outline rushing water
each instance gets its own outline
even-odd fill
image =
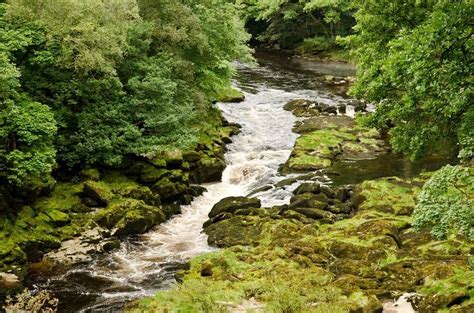
[[[283,177],[278,174],[278,167],[287,160],[297,136],[291,130],[296,118],[282,108],[285,103],[296,98],[306,98],[334,105],[349,101],[337,95],[325,88],[318,77],[325,74],[340,75],[352,75],[354,70],[348,65],[311,62],[307,60],[265,54],[260,56],[259,65],[254,67],[240,66],[235,84],[245,92],[246,100],[238,104],[217,104],[227,119],[242,125],[242,132],[233,138],[233,143],[227,146],[229,151],[225,154],[227,166],[223,174],[222,182],[205,185],[208,191],[193,201],[191,205],[182,207],[182,213],[144,235],[132,237],[123,242],[120,249],[114,252],[97,257],[92,263],[72,269],[63,275],[50,278],[46,281],[37,283],[37,287],[49,290],[60,299],[60,312],[120,312],[128,301],[153,294],[158,290],[169,288],[175,281],[174,274],[189,258],[213,250],[207,243],[207,237],[202,232],[202,227],[212,206],[223,197],[245,195],[260,187],[275,183],[289,177]],[[283,188],[275,188],[257,194],[265,206],[287,203],[294,185]]]

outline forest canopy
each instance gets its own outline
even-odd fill
[[[117,166],[129,155],[151,156],[161,151],[191,145],[195,140],[194,125],[197,117],[205,114],[218,89],[229,84],[233,71],[231,63],[238,58],[245,58],[250,50],[244,45],[248,38],[232,3],[224,0],[162,0],[158,1],[138,0],[89,0],[79,1],[15,0],[0,4],[0,156],[1,173],[12,185],[29,190],[40,189],[52,185],[51,173],[58,165],[67,168],[89,165]]]

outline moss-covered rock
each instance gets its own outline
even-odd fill
[[[225,249],[193,259],[190,268],[180,275],[183,283],[179,288],[159,293],[154,299],[147,299],[139,304],[139,309],[194,307],[205,304],[209,307],[223,303],[231,303],[236,306],[252,298],[269,311],[289,309],[299,312],[312,312],[314,300],[329,311],[380,312],[384,301],[398,297],[407,292],[413,292],[423,295],[416,308],[421,312],[431,312],[447,309],[457,312],[468,312],[472,305],[472,270],[469,264],[469,257],[474,247],[472,243],[461,237],[436,242],[427,232],[417,233],[411,226],[411,216],[399,213],[414,207],[416,196],[426,176],[408,180],[388,178],[365,182],[356,186],[354,195],[348,187],[327,187],[322,185],[319,189],[307,184],[297,190],[292,203],[299,201],[301,205],[270,208],[244,209],[223,213],[215,216],[216,220],[205,227],[211,244]],[[335,219],[332,223],[321,222],[318,216],[308,217],[307,211],[315,212],[312,201],[321,201],[329,206],[324,210],[316,211],[322,215],[329,214],[329,209],[345,204],[356,205],[358,210],[340,220]]]
[[[331,167],[336,159],[349,160],[354,160],[369,159],[379,155],[387,151],[384,144],[379,135],[375,130],[362,128],[356,125],[353,120],[345,116],[334,116],[330,117],[314,117],[298,124],[295,129],[300,135],[296,142],[291,155],[283,169],[286,171],[312,171]]]
[[[214,205],[208,215],[211,218],[223,213],[233,213],[239,209],[260,208],[261,206],[261,201],[257,198],[235,197],[229,197],[223,199]]]
[[[215,100],[219,102],[236,103],[241,102],[245,100],[245,96],[242,91],[239,90],[234,87],[230,86],[229,87],[223,88],[219,90],[218,91],[216,95]]]

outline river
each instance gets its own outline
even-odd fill
[[[350,104],[350,100],[336,94],[322,83],[322,75],[354,75],[354,68],[344,63],[331,63],[260,52],[257,56],[258,66],[239,65],[235,85],[245,92],[246,100],[241,103],[220,103],[216,104],[228,120],[242,125],[242,132],[234,137],[225,156],[227,165],[221,182],[205,185],[208,191],[193,201],[191,205],[183,206],[181,214],[143,235],[131,237],[122,242],[121,248],[111,253],[97,256],[92,263],[74,268],[62,275],[34,282],[36,288],[48,290],[60,300],[59,312],[120,312],[128,301],[152,295],[157,291],[168,288],[175,283],[174,274],[192,257],[213,250],[207,243],[207,236],[202,233],[202,227],[212,206],[221,199],[230,196],[244,196],[263,186],[272,185],[290,176],[281,176],[278,172],[279,165],[285,162],[289,156],[297,136],[291,131],[296,119],[290,112],[283,110],[283,105],[294,98],[306,98],[333,105]],[[290,185],[284,188],[274,188],[256,194],[265,206],[287,203],[296,185]],[[410,163],[393,156],[389,158],[392,166],[381,171],[410,175],[420,170],[422,166]],[[372,168],[375,164],[369,163],[361,168]],[[348,105],[347,115],[354,113]],[[353,171],[365,172],[356,166]],[[386,159],[382,164],[388,164]]]

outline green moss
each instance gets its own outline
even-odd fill
[[[295,156],[290,158],[288,162],[288,166],[292,169],[297,171],[312,170],[317,169],[326,168],[330,167],[332,163],[330,159],[324,158],[317,156],[310,155],[304,154],[298,154]]]
[[[220,102],[240,102],[245,100],[245,95],[239,90],[234,87],[230,86],[228,86],[228,87],[220,89],[216,94],[216,100]]]
[[[82,193],[83,184],[79,183],[58,183],[49,197],[44,197],[42,198],[34,204],[33,209],[36,212],[44,212],[48,211],[55,210],[63,212],[70,212],[75,210],[81,205],[81,201],[78,195],[81,191]]]
[[[292,170],[298,171],[305,170],[312,170],[330,167],[336,158],[349,159],[359,159],[372,158],[382,151],[383,142],[374,138],[378,138],[378,133],[368,129],[354,126],[352,120],[348,120],[337,116],[332,118],[335,123],[351,125],[350,127],[345,126],[335,127],[334,123],[327,123],[323,124],[319,119],[311,120],[307,123],[309,127],[314,124],[314,131],[305,132],[297,139],[292,154],[287,162],[287,166]]]
[[[420,191],[418,186],[408,184],[397,178],[385,178],[377,180],[366,181],[359,185],[357,189],[357,196],[361,197],[365,200],[359,207],[360,210],[373,209],[383,212],[394,213],[398,215],[410,215],[415,207],[416,198]]]
[[[459,309],[474,305],[474,288],[471,287],[474,280],[474,271],[470,271],[463,268],[454,269],[454,274],[444,279],[432,279],[428,277],[420,291],[426,297],[424,301],[436,309],[448,309],[446,305],[452,305],[456,298],[458,305],[449,309],[453,309],[456,307]],[[462,309],[460,312],[464,312]]]

